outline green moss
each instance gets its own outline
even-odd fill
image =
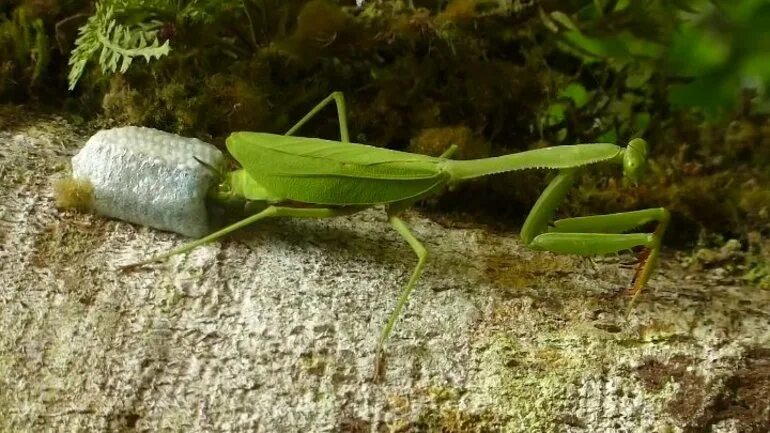
[[[223,137],[231,131],[244,130],[258,130],[267,127],[269,122],[275,120],[268,117],[270,113],[270,103],[262,88],[256,85],[254,81],[224,74],[217,74],[207,77],[201,77],[176,71],[174,80],[149,88],[141,83],[135,84],[121,77],[116,77],[111,81],[110,90],[104,97],[103,104],[105,114],[119,123],[138,124],[150,126],[183,134]]]
[[[50,58],[48,37],[41,18],[30,18],[26,8],[20,7],[13,12],[11,19],[4,19],[0,14],[0,98],[17,98],[27,93],[31,87],[37,85],[44,75],[48,66]]]
[[[381,426],[391,433],[441,432],[446,433],[476,433],[499,432],[504,424],[504,420],[493,408],[489,408],[473,411],[462,408],[461,399],[462,391],[449,387],[428,387],[416,396],[393,395],[389,399],[389,412],[403,414],[404,416]],[[410,407],[414,398],[426,400],[420,405],[421,409],[418,414],[410,414]],[[349,426],[352,422],[346,422],[345,426]],[[341,431],[357,431],[344,429]]]
[[[506,418],[505,432],[525,432],[538,431],[545,432],[558,431],[559,402],[567,397],[567,384],[574,382],[580,372],[563,365],[558,368],[532,368],[531,362],[542,362],[528,358],[527,352],[520,349],[518,344],[505,335],[500,334],[489,341],[489,349],[485,351],[481,369],[496,378],[493,390],[489,390],[491,395],[495,395],[497,399],[497,411]]]
[[[479,137],[475,136],[469,128],[464,126],[455,126],[451,127],[431,128],[424,129],[411,140],[408,151],[427,155],[438,156],[442,154],[452,145],[456,145],[458,150],[452,157],[454,159],[472,159],[481,158],[489,156],[490,148],[489,144]]]
[[[311,0],[304,5],[297,16],[297,23],[293,36],[303,42],[317,47],[321,47],[330,43],[342,32],[349,26],[349,17],[336,3],[329,0]]]
[[[389,431],[393,433],[407,433],[430,432],[453,433],[488,433],[499,432],[503,424],[500,419],[490,411],[485,411],[481,413],[473,413],[461,410],[457,407],[445,407],[437,410],[429,410],[421,413],[416,421],[399,423],[389,426]]]
[[[520,295],[524,289],[535,286],[555,276],[577,271],[577,265],[574,257],[566,255],[561,255],[545,252],[535,252],[529,260],[522,261],[520,257],[513,254],[500,253],[496,254],[486,254],[483,258],[485,265],[485,275],[491,283],[497,284],[509,291],[503,296],[513,296]],[[541,292],[540,296],[545,295]]]
[[[770,290],[770,261],[764,258],[756,258],[742,277],[747,282],[754,285],[759,288],[767,290]]]
[[[0,387],[0,431],[12,431],[14,430],[11,419],[11,408],[13,408],[16,397],[12,387],[7,385]],[[15,357],[12,355],[0,354],[0,377],[7,378],[11,377],[11,373],[15,363]],[[6,381],[1,382],[5,385]]]
[[[93,197],[93,185],[86,180],[78,180],[67,177],[59,180],[54,185],[54,191],[57,207],[64,209],[87,210],[91,208]]]

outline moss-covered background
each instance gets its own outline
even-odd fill
[[[674,222],[666,243],[682,247],[708,247],[700,263],[720,263],[717,247],[734,237],[749,256],[740,264],[751,282],[770,286],[767,257],[770,222],[770,121],[766,91],[770,73],[770,4],[762,0],[725,1],[501,0],[398,1],[266,0],[14,0],[0,4],[0,102],[6,104],[0,124],[22,121],[17,104],[60,112],[94,126],[141,124],[222,143],[229,132],[239,130],[282,132],[333,89],[346,92],[351,133],[354,141],[438,155],[452,142],[461,146],[461,159],[519,151],[540,146],[597,141],[623,142],[642,135],[653,147],[649,177],[640,185],[623,185],[616,167],[588,172],[561,213],[579,215],[661,205],[673,210]],[[519,224],[541,190],[545,173],[494,177],[468,185],[424,206],[428,209],[467,214],[495,223]],[[331,110],[305,128],[303,135],[336,138],[336,117]],[[99,33],[119,49],[104,51]],[[72,66],[82,67],[82,76],[70,77]]]

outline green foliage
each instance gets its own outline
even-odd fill
[[[219,15],[232,13],[233,9],[242,7],[244,0],[101,0],[107,5],[111,6],[117,11],[125,15],[133,15],[135,20],[155,18],[178,23],[188,22],[193,23],[205,23],[210,22]]]
[[[659,5],[659,2],[593,2],[574,14],[574,18],[559,10],[546,14],[540,14],[544,24],[559,35],[560,48],[577,56],[587,63],[607,62],[614,69],[619,70],[628,65],[635,65],[647,61],[653,61],[661,55],[663,48],[660,43],[658,32],[641,33],[630,27],[609,25],[613,22],[621,22],[629,15],[634,16],[636,20],[646,21],[647,26],[657,27],[661,18],[653,19],[652,4],[657,3],[659,12],[664,12],[666,7]]]
[[[163,36],[162,31],[166,29],[173,34],[175,27],[189,25],[203,26],[213,22],[218,16],[237,15],[234,11],[245,11],[245,4],[242,0],[101,0],[96,3],[95,12],[81,29],[69,62],[71,66],[69,77],[69,89],[73,89],[80,78],[87,64],[100,51],[98,61],[103,73],[126,72],[135,58],[141,57],[148,61],[169,55],[171,34]]]
[[[568,3],[550,11],[540,10],[540,20],[555,36],[555,51],[567,54],[580,62],[579,68],[572,77],[560,82],[558,93],[542,111],[540,125],[545,134],[550,131],[555,141],[595,139],[614,142],[645,134],[652,125],[653,119],[651,113],[665,109],[667,102],[660,89],[665,86],[666,77],[661,68],[666,55],[668,42],[682,21],[679,14],[690,9],[692,1],[686,0],[673,2],[661,0],[631,1],[597,0]]]
[[[615,73],[626,76],[627,84],[634,82],[636,88],[646,85],[646,90],[653,90],[655,86],[650,77],[668,85],[665,99],[675,107],[695,107],[711,115],[735,108],[740,100],[742,88],[754,89],[761,97],[766,96],[770,72],[770,40],[767,36],[767,24],[770,20],[770,3],[765,0],[724,1],[720,0],[682,0],[671,2],[660,0],[633,1],[599,0],[585,3],[569,13],[559,10],[540,14],[544,24],[558,35],[559,48],[577,57],[588,67],[605,66]],[[767,98],[762,98],[761,108],[770,109]],[[620,119],[634,123],[636,119]]]
[[[770,264],[766,260],[756,259],[753,263],[751,263],[747,272],[741,277],[746,281],[762,289],[766,290],[770,289]]]
[[[113,5],[100,2],[96,4],[95,12],[81,29],[69,62],[71,69],[69,76],[69,85],[70,91],[74,88],[82,74],[88,61],[100,52],[98,61],[104,73],[120,71],[125,74],[135,57],[143,57],[148,62],[153,58],[159,58],[168,54],[170,48],[167,40],[161,44],[158,33],[162,23],[158,21],[140,22],[125,24],[118,24],[117,19],[118,14],[132,12],[126,8],[127,0],[117,0],[119,10]],[[139,1],[135,3],[144,3],[147,1]]]
[[[770,89],[770,39],[768,31],[770,20],[770,2],[762,0],[720,1],[698,1],[700,7],[685,15],[686,23],[675,33],[668,55],[669,70],[674,74],[686,78],[689,83],[672,87],[670,99],[675,106],[698,107],[711,115],[734,108],[739,104],[742,89],[752,89],[760,95],[759,108],[768,111],[770,107],[767,96]]]
[[[30,19],[24,8],[18,8],[13,12],[11,20],[0,16],[0,94],[13,90],[12,87],[17,87],[21,84],[25,87],[35,86],[43,78],[50,59],[49,41],[42,20],[38,18]]]

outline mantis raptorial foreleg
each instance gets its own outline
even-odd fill
[[[628,212],[563,219],[555,221],[552,227],[548,227],[548,222],[572,185],[577,174],[576,168],[562,171],[551,181],[534,206],[523,226],[521,233],[522,240],[533,249],[544,250],[565,254],[592,255],[616,252],[642,246],[649,250],[649,255],[642,258],[641,266],[637,272],[632,290],[635,298],[650,277],[659,253],[662,237],[670,218],[669,212],[663,208],[654,208]],[[654,221],[659,223],[654,233],[623,233]]]
[[[605,233],[622,233],[648,223],[655,221],[660,221],[666,218],[665,213],[662,208],[650,208],[639,210],[619,213],[568,218],[556,220],[549,232],[574,233],[588,233],[592,232]]]
[[[313,117],[330,103],[334,101],[337,109],[340,132],[341,142],[348,143],[349,141],[349,136],[344,96],[342,92],[337,91],[332,93],[319,103],[312,109],[283,135],[292,135]]]
[[[641,289],[651,277],[652,271],[658,259],[662,238],[670,219],[669,211],[664,208],[651,208],[641,210],[611,214],[569,218],[555,221],[554,226],[548,233],[542,234],[535,238],[536,242],[550,243],[560,240],[558,236],[591,236],[599,239],[608,244],[614,241],[628,245],[626,248],[617,248],[606,252],[612,252],[639,246],[643,246],[649,250],[649,256],[641,258],[641,266],[635,276],[631,291],[635,299]],[[658,224],[654,232],[641,234],[636,233],[628,234],[619,234],[647,224],[651,222],[657,222]],[[572,250],[566,253],[575,254]]]

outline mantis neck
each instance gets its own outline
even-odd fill
[[[582,144],[566,146],[557,146],[531,150],[519,153],[474,160],[446,160],[443,167],[451,176],[452,181],[457,181],[510,171],[541,168],[550,169],[562,169],[575,168],[600,162],[622,163],[624,149],[613,144],[602,143]]]

